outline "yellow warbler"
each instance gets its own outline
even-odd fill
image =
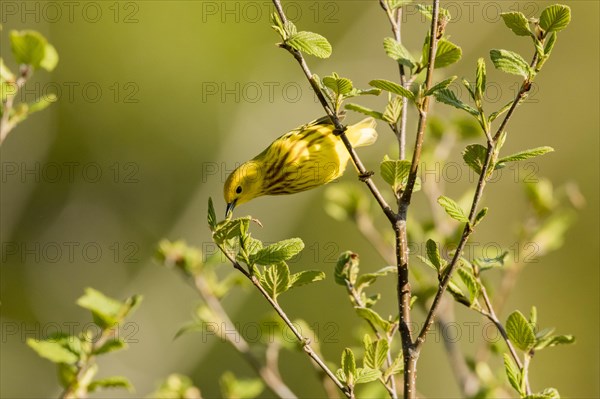
[[[274,141],[262,152],[251,160],[241,165],[228,176],[224,188],[224,197],[227,204],[226,216],[230,214],[235,206],[263,195],[292,194],[311,189],[333,181],[343,174],[350,156],[340,137],[334,133],[335,128],[327,116],[319,119],[285,134]],[[374,118],[367,118],[356,124],[348,127],[345,133],[353,147],[366,146],[374,143],[378,134],[374,129],[376,124]]]

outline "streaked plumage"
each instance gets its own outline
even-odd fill
[[[227,203],[228,214],[237,205],[263,195],[293,194],[314,188],[333,181],[343,174],[350,157],[340,137],[333,133],[334,127],[327,116],[293,130],[278,138],[262,152],[251,160],[241,165],[228,176],[224,188],[224,196]],[[346,134],[353,147],[367,146],[375,142],[377,137],[374,118],[367,118],[356,124],[348,127]]]

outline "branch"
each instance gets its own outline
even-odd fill
[[[400,127],[398,128],[397,123],[390,126],[396,135],[399,143],[399,157],[401,160],[405,159],[406,138],[407,108],[408,103],[406,98],[402,96],[402,110]],[[394,10],[390,10],[385,0],[379,0],[380,5],[387,14],[396,42],[401,44],[401,31],[402,11],[402,7],[397,8]],[[403,87],[408,88],[410,85],[410,81],[407,85],[404,65],[398,63],[399,68],[400,82]]]
[[[345,133],[346,128],[341,122],[338,116],[328,103],[317,82],[309,68],[301,52],[282,42],[280,46],[292,54],[299,64],[321,104],[335,128],[335,133],[339,135],[349,153],[352,160],[359,173],[359,177],[367,186],[382,209],[387,218],[392,222],[396,219],[396,215],[387,203],[371,178],[372,172],[367,171],[347,137]],[[280,0],[272,0],[281,21],[285,24],[287,20],[281,4]]]
[[[11,123],[10,119],[10,115],[13,109],[14,101],[18,92],[25,84],[31,75],[31,68],[27,65],[21,65],[20,70],[20,75],[14,83],[15,90],[13,94],[9,94],[3,102],[2,117],[0,120],[0,145],[2,144],[9,133],[15,127],[15,123]]]
[[[200,296],[213,313],[226,325],[226,329],[220,329],[227,331],[227,334],[220,334],[222,339],[229,343],[241,354],[248,364],[252,367],[265,383],[272,392],[280,398],[298,398],[283,381],[280,376],[277,368],[276,355],[273,355],[271,348],[267,347],[267,366],[263,365],[256,355],[252,352],[250,346],[244,338],[239,332],[218,299],[213,294],[202,277],[197,276],[193,279],[195,287]],[[229,333],[233,332],[233,338]]]
[[[333,372],[331,371],[310,345],[310,339],[303,337],[302,335],[294,325],[287,315],[275,300],[272,299],[262,286],[257,278],[246,270],[227,252],[220,246],[218,247],[232,264],[234,268],[242,272],[253,284],[265,298],[296,337],[301,344],[304,350],[307,354],[325,373],[348,398],[352,398],[353,396],[346,386],[340,382]]]

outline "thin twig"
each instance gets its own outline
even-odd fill
[[[366,309],[366,307],[362,300],[354,288],[353,284],[350,281],[346,280],[346,284],[347,290],[350,294],[356,306],[360,308]],[[384,381],[384,385],[390,395],[390,398],[397,399],[397,396],[395,380],[393,375],[388,376],[388,381]],[[388,350],[386,354],[386,362],[387,368],[391,366],[393,362],[391,351],[391,342],[393,335],[391,336],[386,336],[385,338],[388,343]],[[366,320],[378,340],[385,339],[370,320]]]
[[[412,333],[410,329],[410,311],[411,289],[409,281],[408,258],[408,237],[406,224],[408,211],[417,176],[430,100],[429,95],[425,97],[419,105],[419,117],[417,131],[411,165],[406,187],[398,202],[398,217],[394,224],[394,228],[396,239],[396,252],[398,272],[398,280],[397,291],[400,321],[399,328],[402,344],[404,360],[404,397],[411,399],[416,396],[416,377],[419,346],[413,343]],[[432,17],[430,32],[430,43],[424,91],[428,90],[432,84],[438,38],[439,0],[433,0]]]
[[[0,120],[0,145],[2,144],[9,133],[14,128],[15,124],[10,122],[10,115],[13,109],[15,99],[19,90],[24,86],[31,75],[31,67],[28,65],[20,65],[20,75],[14,83],[14,93],[8,94],[3,102],[2,117]]]
[[[327,375],[344,394],[349,398],[352,398],[351,393],[345,385],[341,383],[335,375],[318,355],[310,345],[310,340],[302,335],[294,325],[283,309],[279,305],[275,300],[273,300],[262,286],[256,277],[244,269],[231,255],[220,246],[218,247],[232,264],[234,268],[242,272],[252,283],[269,303],[302,345],[304,351]]]
[[[222,332],[227,330],[226,334],[220,334],[221,338],[231,344],[242,356],[261,378],[272,392],[280,398],[298,398],[283,381],[280,376],[277,367],[277,363],[274,359],[273,354],[267,347],[267,366],[263,365],[256,355],[252,352],[250,346],[241,334],[237,329],[218,299],[212,293],[209,287],[201,276],[195,276],[194,281],[195,287],[200,296],[212,312],[221,320],[224,325],[220,330]]]
[[[336,134],[338,134],[348,151],[353,162],[359,173],[360,180],[364,182],[367,186],[387,217],[392,222],[396,219],[396,215],[387,203],[376,186],[371,177],[372,173],[367,171],[347,137],[345,133],[346,128],[341,122],[339,118],[327,101],[317,82],[309,68],[301,52],[282,42],[280,46],[292,54],[299,64],[321,104],[335,128]],[[281,21],[285,24],[288,21],[281,5],[280,0],[272,0]]]

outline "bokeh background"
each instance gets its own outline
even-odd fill
[[[100,359],[100,375],[124,374],[133,382],[136,392],[104,392],[101,397],[142,397],[155,390],[157,382],[174,371],[189,375],[208,398],[219,396],[218,377],[228,368],[248,378],[254,374],[228,345],[199,333],[172,339],[180,326],[190,319],[199,297],[178,275],[151,260],[160,238],[181,239],[213,252],[206,224],[206,198],[214,197],[219,214],[224,211],[221,185],[238,162],[251,158],[281,133],[323,114],[293,58],[275,46],[277,38],[269,26],[269,1],[180,1],[74,2],[72,8],[62,2],[2,1],[2,57],[14,71],[7,36],[10,29],[34,29],[42,32],[57,49],[61,59],[54,73],[38,72],[22,94],[28,102],[46,92],[55,92],[60,99],[44,112],[36,114],[14,130],[1,148],[2,178],[0,231],[2,242],[1,293],[0,396],[4,398],[43,398],[58,395],[55,367],[28,348],[24,340],[73,325],[78,331],[90,317],[73,303],[89,285],[119,299],[138,292],[145,297],[128,331],[129,350]],[[538,305],[540,323],[577,336],[576,346],[548,349],[534,359],[532,369],[533,388],[554,386],[566,397],[599,397],[598,152],[598,36],[599,3],[592,1],[569,1],[574,16],[570,27],[561,33],[552,57],[537,81],[538,87],[512,120],[506,153],[545,144],[557,151],[535,162],[539,173],[557,184],[577,181],[587,201],[561,249],[526,268],[508,305],[526,312],[532,304]],[[288,14],[302,29],[318,31],[329,39],[335,49],[329,61],[307,57],[312,69],[322,77],[336,71],[363,88],[373,78],[396,79],[397,69],[382,51],[382,37],[390,36],[388,22],[376,1],[305,1],[288,2]],[[349,248],[360,253],[364,269],[375,270],[385,264],[350,224],[333,221],[323,210],[323,188],[293,196],[258,199],[237,211],[259,218],[265,226],[254,233],[266,242],[299,235],[307,245],[305,256],[292,267],[299,269],[318,268],[331,274],[338,253]],[[499,12],[517,10],[536,16],[549,2],[527,1],[470,2],[442,2],[455,17],[446,32],[464,49],[462,62],[435,73],[438,80],[451,74],[473,78],[475,61],[493,48],[509,48],[529,58],[531,43],[514,35],[500,22]],[[303,317],[331,339],[322,345],[326,358],[337,362],[342,349],[354,342],[357,321],[342,289],[330,279],[284,296],[281,302],[293,317]],[[490,186],[483,201],[493,210],[480,236],[508,245],[524,211],[523,187],[512,177]],[[458,397],[458,391],[440,341],[433,336],[426,346],[420,362],[419,389],[429,397]],[[323,395],[302,354],[285,353],[281,373],[302,398]],[[236,290],[224,303],[241,326],[262,318],[268,307],[253,290]],[[382,125],[377,145],[360,151],[369,168],[377,170],[383,154],[392,153],[393,135]],[[488,59],[489,79],[502,89],[489,107],[498,107],[515,94],[517,79],[492,70]],[[418,52],[427,26],[420,16],[409,15],[403,31],[406,46]],[[380,307],[383,313],[395,312],[394,283],[391,278],[377,286],[386,297]],[[432,108],[444,118],[453,118],[454,111],[435,103]],[[459,309],[458,319],[482,321]],[[463,181],[449,191],[456,195],[469,184]],[[362,104],[381,105],[383,99],[367,99]],[[466,335],[461,344],[470,351],[473,347]],[[343,181],[355,181],[350,169]],[[18,255],[6,252],[17,245]],[[414,131],[414,114],[408,131]]]

